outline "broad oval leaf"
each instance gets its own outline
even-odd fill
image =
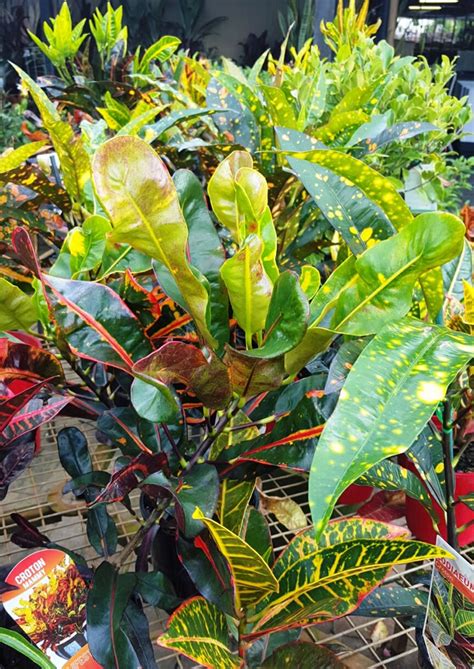
[[[229,648],[230,635],[225,615],[212,604],[201,597],[196,597],[187,601],[175,611],[168,621],[166,632],[158,637],[158,644],[167,648],[176,650],[202,665],[211,669],[239,669],[242,665],[242,660],[231,652]]]
[[[233,391],[244,397],[250,397],[266,391],[278,388],[282,383],[285,373],[283,356],[268,359],[249,356],[247,351],[239,351],[227,345],[224,361],[228,366]]]
[[[205,517],[197,508],[192,517],[201,520],[210,532],[214,541],[227,562],[233,577],[236,607],[237,611],[242,608],[246,608],[260,599],[267,593],[278,589],[278,585],[274,575],[262,557],[248,544],[235,534],[215,521]]]
[[[37,321],[38,317],[36,305],[33,299],[22,291],[22,290],[2,277],[0,277],[0,331],[13,330],[23,330],[28,331],[31,326]]]
[[[113,290],[100,284],[59,278],[43,274],[43,279],[54,307],[55,317],[64,334],[69,345],[79,356],[98,361],[129,371],[136,360],[148,354],[151,347],[136,316]]]
[[[413,319],[406,320],[388,325],[368,344],[351,369],[335,410],[328,422],[318,443],[311,469],[309,484],[310,509],[315,527],[319,536],[325,527],[340,494],[375,464],[387,457],[402,453],[409,448],[433,413],[438,403],[444,398],[447,387],[459,371],[467,364],[474,353],[474,339],[470,336],[420,322]],[[366,384],[369,377],[373,383]]]
[[[253,162],[251,155],[246,151],[233,151],[225,160],[220,163],[209,181],[208,188],[208,192],[212,208],[219,222],[227,227],[232,234],[233,238],[239,241],[240,237],[240,221],[238,207],[236,200],[236,193],[235,178],[241,167],[252,168]]]
[[[117,242],[127,244],[161,262],[172,275],[199,330],[209,343],[213,344],[214,340],[208,329],[207,316],[209,297],[205,287],[193,272],[187,258],[188,229],[181,210],[176,189],[164,163],[149,145],[138,137],[115,137],[103,144],[96,153],[93,163],[93,173],[95,188],[103,206],[109,215],[113,226],[112,239]]]
[[[272,284],[264,269],[262,261],[263,245],[259,237],[253,234],[246,239],[243,246],[232,257],[228,258],[222,266],[220,272],[229,294],[229,297],[235,317],[246,334],[248,343],[254,333],[263,329],[264,327],[272,293]]]
[[[420,215],[401,230],[398,234],[375,245],[360,256],[355,263],[356,275],[343,290],[339,296],[331,326],[337,332],[355,335],[373,334],[385,323],[402,317],[407,313],[411,305],[413,289],[420,276],[429,270],[442,265],[458,255],[463,246],[464,227],[458,218],[450,214],[429,213]]]

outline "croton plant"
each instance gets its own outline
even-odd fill
[[[298,185],[298,211],[311,203],[335,232],[323,262],[313,263],[285,254],[279,235],[284,234],[279,197],[245,149],[224,152],[208,180],[205,172],[176,168],[164,150],[161,156],[132,123],[91,144],[73,128],[28,74],[18,71],[40,113],[47,137],[0,156],[0,179],[4,186],[3,258],[0,270],[1,443],[0,486],[2,497],[35,457],[35,430],[61,413],[96,422],[98,441],[117,450],[112,470],[94,470],[87,440],[78,427],[64,427],[58,434],[58,457],[70,480],[66,487],[87,504],[87,535],[100,560],[87,564],[82,556],[71,553],[88,582],[87,635],[93,657],[106,669],[155,667],[155,642],[209,667],[341,666],[326,648],[298,640],[303,627],[357,612],[366,615],[419,614],[423,601],[415,591],[381,584],[394,566],[446,555],[440,548],[409,539],[401,528],[362,518],[332,519],[339,496],[354,482],[407,493],[431,508],[430,498],[417,476],[392,458],[406,452],[429,487],[440,486],[434,457],[440,434],[432,418],[450,388],[464,393],[467,366],[474,353],[470,249],[461,220],[451,213],[429,212],[414,216],[392,182],[361,160],[289,127],[277,128],[277,145],[268,147],[283,176],[282,190]],[[312,523],[297,534],[277,555],[269,533],[268,512],[292,529],[307,523],[294,501],[265,497],[259,481],[280,468],[306,482]],[[23,547],[53,546],[49,539],[20,516],[14,539]],[[170,613],[166,631],[157,639],[150,639],[144,605]],[[136,528],[128,542],[119,541],[113,511],[118,503],[128,510]],[[53,178],[28,160],[51,144],[54,150]]]

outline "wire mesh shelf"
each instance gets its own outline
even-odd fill
[[[84,419],[59,418],[42,431],[41,450],[27,471],[12,485],[6,498],[0,505],[0,551],[3,565],[14,564],[29,552],[13,544],[9,539],[14,527],[9,514],[16,512],[24,516],[53,541],[81,554],[93,565],[98,565],[101,559],[90,546],[86,534],[86,505],[70,495],[63,495],[62,490],[68,478],[59,462],[56,445],[57,433],[62,427],[74,425],[83,431],[88,440],[94,468],[110,471],[117,454],[116,450],[97,443],[94,423]],[[314,626],[304,630],[302,638],[322,642],[333,650],[350,669],[413,669],[417,667],[417,648],[414,629],[401,618],[379,619],[350,616],[333,622]],[[262,482],[263,491],[269,495],[290,497],[298,503],[309,519],[306,481],[301,477],[281,472],[266,477]],[[124,544],[137,530],[138,524],[120,504],[108,507],[117,525],[119,543]],[[197,666],[187,659],[156,645],[156,655],[160,669],[190,669]],[[430,566],[426,564],[407,568],[396,568],[386,581],[412,588],[420,587],[413,578],[414,573],[428,573]],[[276,552],[282,549],[294,535],[270,515],[270,531]],[[156,639],[165,626],[167,615],[148,606],[147,610],[152,640]],[[339,507],[335,510],[342,518],[348,508]],[[132,506],[137,504],[138,496],[131,495]]]

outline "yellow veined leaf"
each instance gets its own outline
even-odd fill
[[[464,280],[463,282],[464,294],[464,311],[463,320],[466,324],[470,325],[474,325],[474,288],[471,284]]]
[[[254,625],[250,637],[280,629],[315,622],[327,621],[351,613],[376,585],[382,581],[395,564],[411,563],[439,557],[451,557],[449,553],[438,547],[416,541],[396,539],[357,539],[320,549],[313,532],[313,550],[307,547],[303,555],[297,548],[293,551],[290,545],[277,560],[273,569],[279,585],[279,591],[269,595],[257,605],[256,613],[248,619]],[[293,541],[298,542],[298,535]]]
[[[220,524],[227,528],[235,534],[240,536],[242,527],[245,517],[245,512],[254,489],[255,485],[255,481],[224,479],[221,484],[217,513]]]
[[[65,187],[72,199],[77,203],[82,202],[84,195],[84,189],[90,177],[90,164],[89,157],[83,144],[81,137],[76,137],[71,126],[66,122],[62,120],[54,105],[34,80],[25,72],[18,67],[13,65],[29,92],[39,110],[44,126],[48,132],[55,150],[58,156]]]
[[[245,608],[258,601],[269,592],[278,590],[278,585],[275,577],[269,567],[253,548],[235,534],[218,523],[204,516],[198,507],[192,516],[202,521],[209,531],[218,548],[228,563],[233,578],[235,593],[236,609]]]
[[[158,638],[158,645],[178,651],[205,667],[212,669],[239,669],[242,665],[242,660],[229,650],[229,632],[225,616],[218,608],[201,597],[195,597],[187,601],[176,610],[168,620],[166,632]]]

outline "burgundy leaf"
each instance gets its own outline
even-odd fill
[[[49,398],[45,404],[40,400],[36,399],[30,400],[26,406],[21,411],[15,415],[0,435],[0,446],[6,445],[13,440],[39,427],[43,424],[51,420],[71,401],[71,397],[66,397],[62,395],[54,395]]]
[[[142,477],[146,477],[155,472],[167,469],[168,463],[166,453],[153,454],[141,453],[136,457],[129,464],[113,474],[108,485],[98,496],[94,501],[94,505],[100,502],[108,503],[122,501],[138,484],[137,474],[141,474]]]
[[[12,513],[10,517],[17,526],[10,538],[13,543],[24,548],[34,548],[46,546],[50,544],[50,539],[39,531],[33,524],[20,514],[16,513]]]
[[[28,402],[31,399],[37,395],[40,390],[49,380],[44,380],[26,388],[0,402],[0,433],[4,430],[12,418],[14,414],[21,410]]]
[[[34,439],[22,439],[14,441],[9,447],[1,450],[0,471],[0,502],[6,497],[9,485],[27,468],[33,459],[35,450],[35,443]]]
[[[12,234],[12,242],[15,252],[20,259],[24,266],[28,268],[37,278],[41,278],[41,270],[38,258],[29,234],[26,229],[22,227],[17,227]]]

